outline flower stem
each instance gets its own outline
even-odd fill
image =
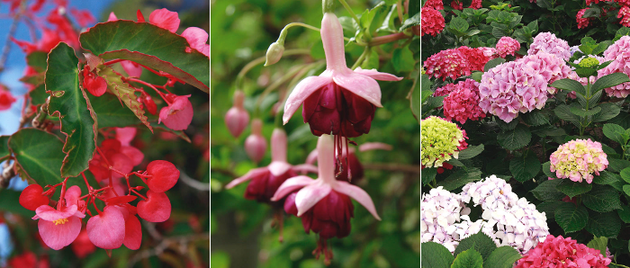
[[[351,8],[347,3],[345,0],[339,0],[339,1],[350,14],[353,18],[356,21],[357,25],[361,25],[361,23],[359,19],[356,14],[355,14]],[[369,33],[368,34],[369,36]]]
[[[368,53],[370,53],[371,47],[369,47],[369,46],[365,48],[363,52],[357,60],[353,65],[353,66],[350,68],[354,70],[355,69],[361,65],[365,59]]]
[[[243,87],[243,81],[245,74],[255,67],[256,65],[263,64],[266,60],[266,56],[263,56],[256,59],[255,59],[244,66],[238,74],[236,80],[236,88],[238,89],[242,89]],[[291,49],[293,50],[288,50],[284,51],[283,56],[295,55],[302,54],[310,54],[310,50],[304,49]]]

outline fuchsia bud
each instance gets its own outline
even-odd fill
[[[236,90],[233,98],[234,100],[233,107],[229,109],[225,116],[225,121],[226,125],[232,136],[236,138],[240,136],[240,135],[246,127],[249,121],[249,116],[248,112],[244,109],[243,105],[245,96],[241,90]]]
[[[247,154],[253,162],[257,162],[261,161],[264,156],[266,152],[267,147],[267,143],[265,139],[262,135],[262,121],[259,119],[254,119],[251,126],[252,130],[251,134],[248,137],[245,142],[245,149]]]

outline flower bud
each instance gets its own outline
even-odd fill
[[[255,162],[259,162],[264,157],[267,147],[267,143],[265,139],[261,134],[262,130],[262,121],[259,119],[254,119],[252,122],[252,132],[245,142],[245,149],[248,156]]]
[[[236,138],[240,136],[240,135],[246,127],[249,121],[249,115],[247,111],[243,108],[244,94],[242,91],[238,90],[234,93],[234,103],[233,107],[229,109],[225,116],[225,122],[228,129],[232,136]]]
[[[282,40],[280,43],[276,42],[272,43],[269,47],[266,53],[266,61],[264,65],[264,66],[268,66],[277,63],[281,58],[284,51],[284,46]]]

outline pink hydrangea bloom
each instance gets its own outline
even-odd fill
[[[443,50],[431,56],[424,62],[424,66],[426,73],[430,77],[436,77],[445,80],[449,77],[454,80],[461,76],[470,75],[471,71],[470,64],[466,56],[459,49],[446,49],[448,50]]]
[[[444,29],[445,25],[445,20],[441,13],[435,9],[431,8],[423,7],[421,10],[421,37],[425,34],[429,34],[435,36],[440,33]]]
[[[466,58],[470,66],[470,71],[483,71],[486,63],[491,59],[492,59],[495,51],[490,48],[483,47],[475,48],[471,48],[466,46],[462,46],[457,48]]]
[[[482,7],[482,0],[472,0],[471,5],[468,7],[476,10]]]
[[[551,165],[550,170],[555,173],[558,178],[568,178],[572,181],[577,182],[581,182],[585,180],[590,184],[594,177],[592,173],[599,175],[608,165],[607,155],[602,151],[602,145],[598,142],[594,142],[589,139],[585,140],[580,139],[576,139],[562,145],[550,156]]]
[[[547,81],[547,84],[551,84],[559,79],[568,78],[576,80],[580,77],[561,59],[556,55],[543,52],[540,52],[536,54],[524,57],[520,59],[526,71],[537,72],[541,74]],[[547,90],[551,95],[557,93],[557,89],[548,85]]]
[[[547,32],[543,32],[538,34],[535,38],[528,51],[528,55],[533,55],[538,53],[542,51],[555,55],[559,57],[563,60],[567,60],[571,57],[570,48],[567,41],[557,38],[554,33]]]
[[[613,61],[610,65],[598,71],[598,76],[601,77],[609,74],[618,72],[628,74],[630,74],[630,36],[623,36],[613,44],[607,48],[604,54],[604,61]],[[620,98],[626,98],[630,93],[630,82],[626,82],[609,88],[606,88],[605,91],[608,95]]]
[[[624,26],[626,27],[630,27],[630,7],[623,5],[619,10],[617,17],[617,18],[621,18],[620,22],[619,23]],[[626,1],[629,2],[630,2],[630,1]]]
[[[478,85],[480,84],[472,79],[465,79],[467,80],[458,82],[455,90],[450,93],[443,101],[444,116],[449,120],[454,120],[463,124],[468,120],[477,120],[486,116],[479,105],[479,92]]]
[[[580,29],[588,27],[590,20],[594,19],[592,18],[583,18],[585,11],[589,9],[590,8],[587,8],[579,10],[576,16],[576,21],[578,24],[578,29]]]
[[[443,2],[442,0],[427,0],[424,6],[422,7],[427,8],[432,8],[436,10],[442,10],[444,9]]]
[[[458,88],[456,84],[452,83],[451,83],[439,88],[437,88],[433,95],[434,97],[441,96],[446,96],[450,94],[450,93],[454,91]]]
[[[451,0],[451,7],[456,10],[461,10],[459,11],[463,10],[463,3],[457,0],[453,0],[452,2]]]
[[[541,268],[554,267],[558,268],[573,267],[583,267],[604,268],[611,263],[610,259],[603,256],[599,250],[590,248],[583,244],[578,243],[569,237],[565,238],[561,236],[555,237],[552,235],[548,235],[543,243],[539,243],[534,249],[530,251],[517,262],[516,268]]]
[[[516,51],[517,51],[521,48],[520,43],[516,40],[512,38],[507,36],[504,36],[497,42],[496,47],[498,55],[502,58],[504,58],[508,55],[510,55],[514,56]]]

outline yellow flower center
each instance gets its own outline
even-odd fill
[[[68,222],[68,219],[66,218],[61,218],[63,219],[59,219],[52,221],[56,224],[55,225],[63,224],[62,225]]]

